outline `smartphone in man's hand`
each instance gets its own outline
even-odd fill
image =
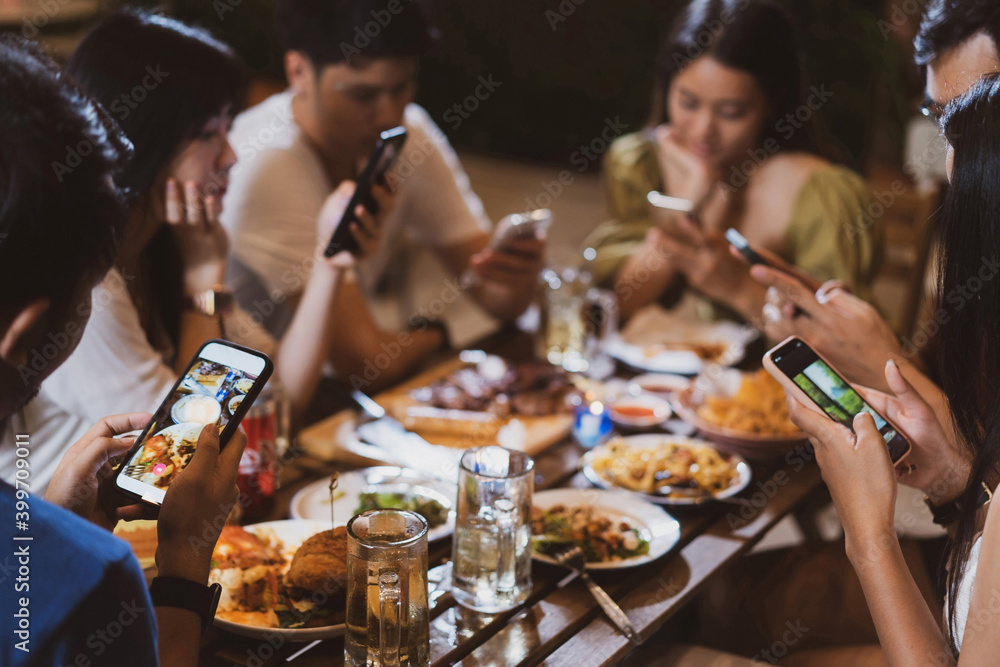
[[[201,431],[206,425],[215,424],[220,428],[220,450],[227,443],[272,373],[273,364],[266,354],[221,340],[213,340],[206,343],[188,364],[186,372],[179,378],[116,470],[115,485],[126,496],[154,505],[160,505],[170,484],[193,457]]]

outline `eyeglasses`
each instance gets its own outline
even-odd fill
[[[942,119],[945,112],[945,108],[928,97],[924,101],[920,108],[921,114],[931,120],[941,128]]]

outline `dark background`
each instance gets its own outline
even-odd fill
[[[599,136],[607,119],[620,118],[632,131],[644,125],[649,114],[652,67],[662,30],[685,2],[678,0],[432,0],[441,37],[438,54],[422,61],[418,100],[445,131],[455,148],[542,163],[565,165],[579,145]],[[880,0],[799,0],[784,3],[792,11],[806,58],[809,82],[833,91],[833,96],[822,110],[822,121],[836,158],[863,172],[874,162],[898,163],[906,119],[914,112],[920,80],[911,63],[909,41],[920,12],[900,13],[902,5]],[[255,76],[281,82],[281,54],[273,28],[273,0],[181,0],[174,10],[179,18],[199,23],[238,49]],[[481,75],[501,84],[457,129],[444,113],[475,91]]]

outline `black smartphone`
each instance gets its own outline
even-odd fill
[[[116,471],[115,485],[124,495],[155,505],[160,505],[171,482],[192,458],[202,429],[209,424],[217,424],[220,429],[220,448],[224,447],[272,373],[273,365],[268,355],[221,340],[212,340],[203,345],[188,365],[187,370],[177,381]]]
[[[780,260],[775,261],[762,255],[753,248],[748,241],[740,232],[733,228],[729,228],[725,234],[727,240],[746,260],[751,265],[760,264],[792,276],[812,291],[816,292],[822,284],[814,278],[791,264]]]
[[[832,419],[852,429],[854,417],[861,412],[867,412],[873,416],[876,426],[886,442],[892,463],[896,464],[909,454],[911,446],[902,431],[868,404],[849,383],[834,370],[832,366],[802,340],[796,337],[790,337],[766,353],[763,360],[765,368],[781,383],[783,387],[804,404],[822,412]]]
[[[726,231],[725,236],[728,242],[741,253],[746,260],[752,265],[761,264],[775,268],[770,262],[752,248],[746,238],[740,232],[733,228],[730,228]]]
[[[400,154],[407,136],[406,130],[402,125],[381,133],[365,168],[357,181],[353,196],[333,234],[324,253],[325,257],[332,257],[342,251],[346,250],[356,255],[361,251],[350,230],[351,224],[357,221],[355,210],[360,204],[373,214],[378,213],[378,205],[371,193],[373,185],[387,186],[385,174],[392,166]]]

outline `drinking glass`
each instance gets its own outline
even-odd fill
[[[345,650],[345,663],[350,667],[420,667],[429,665],[429,641],[427,524],[423,517],[413,512],[393,509],[379,509],[360,513],[347,523],[348,542],[347,559],[347,608]]]
[[[617,303],[614,293],[609,290],[592,287],[590,273],[574,268],[561,269],[546,269],[542,274],[540,320],[537,350],[537,356],[570,372],[586,372],[601,352],[601,345],[616,331],[618,322]]]
[[[241,491],[240,506],[243,520],[259,520],[267,516],[273,509],[275,494],[279,484],[280,468],[282,457],[288,446],[289,423],[288,414],[289,410],[288,401],[281,387],[275,382],[269,382],[259,394],[241,422],[248,440],[239,465],[237,483]],[[236,394],[229,394],[227,401],[233,399]]]
[[[453,548],[453,579],[452,594],[458,603],[477,612],[496,613],[510,609],[524,602],[531,588],[531,549],[530,516],[533,487],[533,461],[527,454],[494,445],[467,450],[461,458],[456,513],[456,524]]]

